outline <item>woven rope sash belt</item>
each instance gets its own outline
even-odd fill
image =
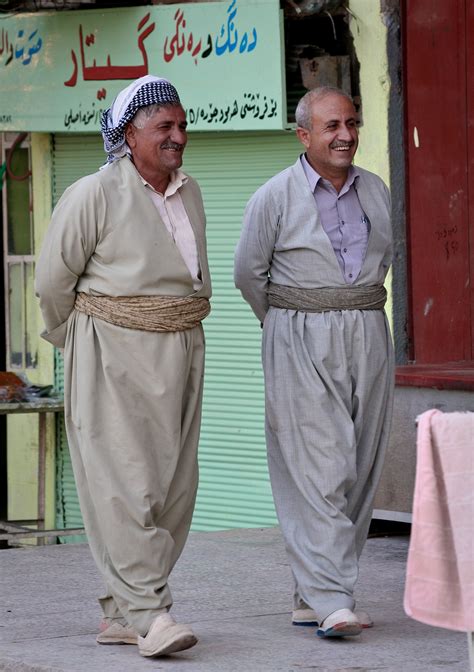
[[[211,310],[209,300],[203,297],[138,296],[123,297],[96,296],[83,293],[77,293],[75,303],[75,309],[90,316],[93,316],[117,326],[144,331],[159,332],[172,332],[188,330],[198,326]]]
[[[383,310],[386,301],[387,295],[384,285],[360,286],[353,286],[346,288],[332,287],[313,289],[303,289],[270,283],[267,291],[270,305],[279,308],[308,312],[321,312],[347,310]]]

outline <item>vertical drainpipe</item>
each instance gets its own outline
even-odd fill
[[[392,204],[392,216],[394,239],[394,252],[392,285],[393,301],[393,326],[396,363],[400,365],[407,363],[409,352],[409,340],[407,327],[408,313],[407,250],[406,212],[405,201],[405,149],[404,126],[403,66],[401,26],[401,0],[381,0],[381,17],[387,29],[387,57],[390,82],[389,107],[389,157]]]

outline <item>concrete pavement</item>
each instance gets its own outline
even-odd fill
[[[295,627],[290,624],[291,594],[291,576],[279,529],[192,533],[184,553],[172,575],[171,585],[175,602],[172,612],[178,620],[191,623],[200,640],[196,647],[170,657],[151,660],[140,657],[135,646],[101,646],[94,643],[101,614],[96,598],[103,588],[86,544],[0,550],[0,670],[11,672],[144,672],[155,670],[177,672],[469,672],[467,635],[427,626],[407,618],[402,609],[404,577],[408,539],[404,537],[370,539],[363,554],[357,605],[369,611],[377,625],[357,638],[331,641],[317,639],[313,628]]]

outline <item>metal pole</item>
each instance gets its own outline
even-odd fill
[[[38,471],[38,489],[37,506],[38,530],[44,530],[45,524],[45,483],[46,461],[46,425],[47,414],[44,412],[40,412],[38,422],[39,422]],[[44,538],[41,536],[38,540],[38,545],[44,545]]]

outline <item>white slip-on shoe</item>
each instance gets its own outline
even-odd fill
[[[315,627],[320,626],[315,611],[308,606],[300,605],[299,609],[294,609],[292,613],[292,624],[298,626],[311,626]],[[367,612],[360,610],[355,610],[355,614],[363,629],[374,627],[374,623]]]
[[[188,625],[177,624],[172,616],[168,613],[164,613],[157,616],[154,620],[147,635],[144,637],[138,636],[138,644],[139,652],[142,656],[149,657],[155,657],[167,655],[190,648],[196,644],[198,640]]]
[[[348,609],[341,609],[334,612],[327,617],[326,618],[316,632],[317,636],[322,638],[352,636],[359,635],[362,630],[362,626],[355,613]]]
[[[357,608],[354,612],[357,618],[363,629],[371,628],[374,627],[374,622],[371,618],[368,613],[362,610],[357,610]]]
[[[130,626],[125,626],[118,622],[115,622],[111,624],[107,624],[106,622],[102,622],[100,626],[101,631],[96,638],[97,643],[106,645],[119,644],[137,644],[137,632]]]

